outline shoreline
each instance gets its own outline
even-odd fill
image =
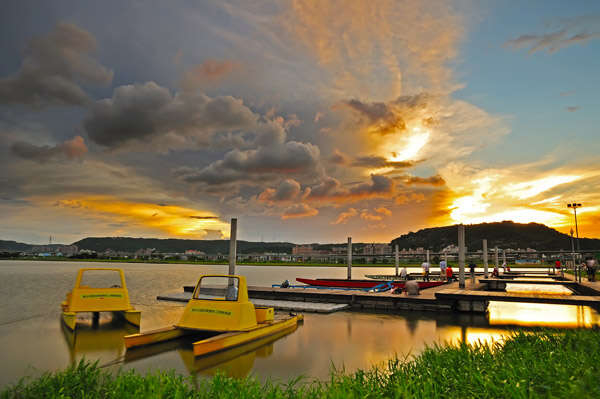
[[[171,264],[207,265],[214,266],[225,266],[229,264],[228,262],[193,261],[177,260],[160,260],[116,259],[81,258],[53,257],[20,257],[18,258],[0,258],[0,262],[9,260],[14,261],[36,261],[59,262],[87,262],[110,263]],[[284,267],[322,267],[347,268],[347,264],[321,263],[280,262],[236,262],[236,266],[266,266],[275,267],[279,266]],[[529,264],[508,264],[512,268],[548,269],[554,267],[551,265]],[[352,267],[373,268],[394,268],[396,265],[387,263],[375,264],[353,264]],[[422,263],[404,263],[400,262],[400,268],[405,266],[411,268],[420,268]],[[453,268],[458,266],[458,262],[448,262]],[[491,273],[494,266],[490,263],[488,267]],[[482,264],[478,263],[476,267],[483,268]],[[433,269],[437,268],[437,265],[432,265]],[[465,265],[465,269],[469,268]]]

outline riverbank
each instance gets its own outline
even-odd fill
[[[115,258],[109,259],[85,258],[50,257],[21,257],[17,258],[0,258],[0,261],[4,260],[25,261],[49,261],[72,262],[128,263],[167,264],[213,265],[228,265],[228,260],[218,261],[200,261],[180,260],[134,259]],[[266,266],[289,267],[295,267],[299,266],[306,267],[330,267],[345,268],[348,266],[344,263],[318,263],[296,262],[242,262],[236,262],[237,265],[248,266]],[[394,263],[360,263],[354,262],[352,267],[383,268],[388,267],[393,269]],[[552,267],[548,265],[532,264],[509,264],[510,268],[547,269]],[[421,262],[404,262],[400,261],[400,267],[412,268],[421,266]],[[447,262],[454,268],[458,267],[458,262]],[[477,263],[478,269],[483,267],[483,263]],[[494,268],[491,262],[489,268],[490,272]],[[437,264],[431,265],[435,268]]]
[[[518,332],[503,342],[496,342],[491,345],[446,345],[429,348],[416,357],[405,361],[393,359],[380,367],[352,373],[332,371],[330,379],[325,382],[304,380],[300,377],[282,383],[262,382],[252,377],[237,379],[219,375],[210,379],[195,382],[172,372],[159,371],[143,376],[133,371],[124,372],[114,375],[89,363],[82,362],[64,371],[46,374],[36,379],[23,381],[2,391],[1,399],[56,397],[85,398],[129,398],[148,397],[171,398],[322,398],[352,397],[356,398],[403,397],[427,398],[436,397],[461,398],[536,397],[577,398],[600,397],[600,332],[593,330],[552,331]]]

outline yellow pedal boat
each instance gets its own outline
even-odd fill
[[[131,306],[123,271],[116,268],[82,268],[78,272],[75,284],[73,290],[66,295],[66,300],[62,302],[62,318],[67,327],[73,330],[76,328],[77,320],[77,314],[84,312],[93,312],[95,319],[100,312],[113,312],[122,315],[127,322],[139,327],[141,320],[141,312],[136,310]],[[116,284],[106,287],[90,287],[85,281],[89,279],[93,281],[101,277],[113,278]]]
[[[138,334],[124,336],[126,348],[130,348],[154,344],[179,338],[188,335],[198,335],[201,339],[193,343],[193,352],[196,357],[228,349],[272,335],[296,326],[299,321],[303,320],[303,315],[295,315],[275,316],[273,308],[261,307],[256,307],[249,301],[245,276],[233,275],[207,275],[200,278],[191,299],[187,304],[179,322],[175,325]]]

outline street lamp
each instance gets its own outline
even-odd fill
[[[567,206],[568,208],[572,208],[574,212],[575,224],[576,229],[577,247],[578,252],[580,249],[579,239],[578,232],[578,227],[577,220],[576,209],[582,206],[582,204],[573,202],[574,203],[568,203]]]

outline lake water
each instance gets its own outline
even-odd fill
[[[142,264],[26,261],[0,261],[0,354],[0,386],[17,382],[22,376],[37,376],[46,371],[62,369],[81,358],[99,361],[100,365],[113,369],[135,369],[141,372],[157,369],[172,369],[200,380],[219,371],[238,377],[254,375],[262,379],[284,380],[300,375],[310,378],[327,378],[332,367],[349,371],[381,364],[393,356],[403,357],[418,354],[428,345],[446,341],[468,341],[500,339],[516,325],[545,325],[565,327],[598,326],[598,313],[586,307],[492,303],[488,315],[422,312],[408,312],[400,314],[378,314],[343,312],[326,315],[307,313],[303,324],[294,331],[212,356],[194,359],[189,343],[177,341],[126,353],[122,337],[137,330],[129,325],[112,321],[110,315],[102,315],[99,326],[82,325],[73,333],[64,328],[60,319],[60,303],[72,288],[78,269],[82,267],[116,267],[124,269],[132,305],[142,311],[142,331],[175,323],[181,314],[184,305],[156,300],[156,295],[182,291],[182,285],[194,285],[201,274],[227,272],[227,265]],[[317,278],[322,277],[345,278],[346,268],[307,267],[238,266],[237,273],[246,276],[249,285],[268,286],[299,277]],[[361,278],[366,274],[393,274],[393,268],[357,268],[353,269],[353,278]]]

